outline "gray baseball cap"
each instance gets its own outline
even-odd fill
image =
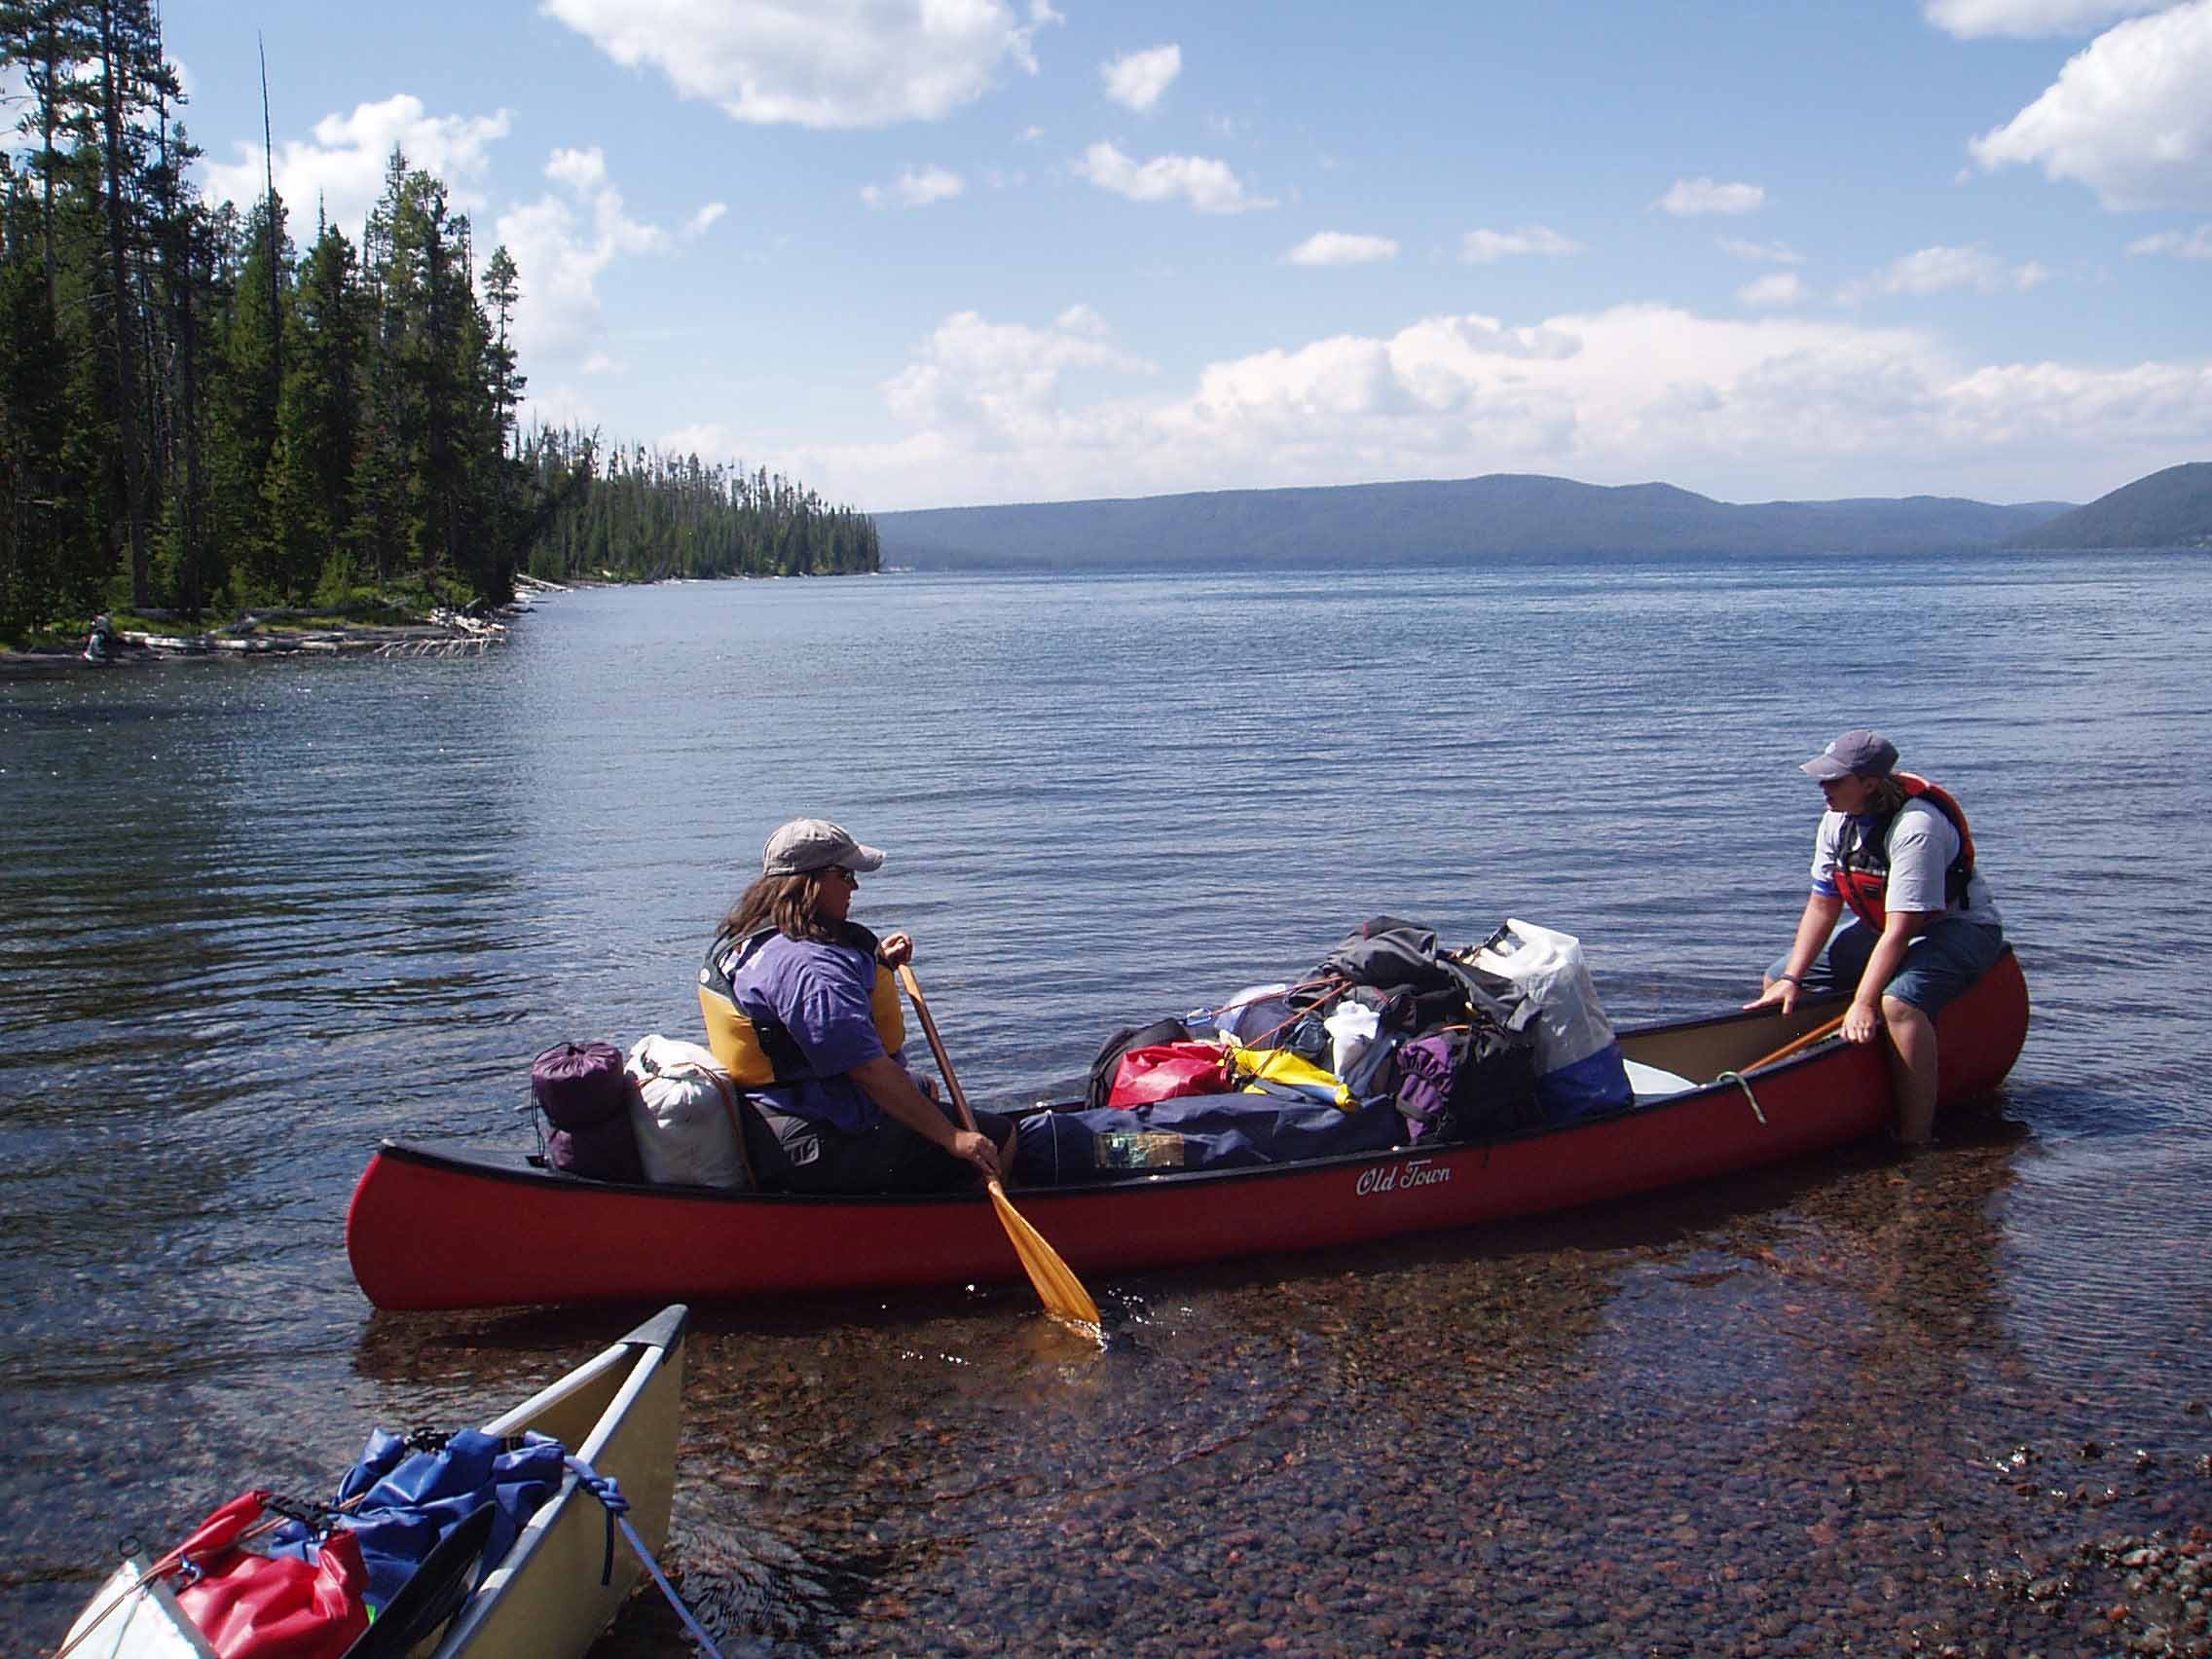
[[[1860,728],[1845,733],[1830,743],[1821,755],[1802,764],[1799,769],[1819,781],[1825,782],[1851,775],[1869,776],[1888,776],[1899,758],[1896,747],[1884,735],[1869,729]]]
[[[859,872],[874,871],[885,863],[885,852],[860,843],[840,826],[825,820],[809,818],[790,821],[774,831],[765,845],[762,861],[763,875],[800,874],[838,866]]]

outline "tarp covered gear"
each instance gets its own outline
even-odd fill
[[[1388,1111],[1346,1112],[1334,1106],[1294,1097],[1236,1093],[1169,1099],[1131,1110],[1040,1111],[1018,1119],[1014,1178],[1022,1184],[1046,1185],[1122,1178],[1164,1171],[1227,1168],[1377,1152],[1398,1145],[1403,1124]]]

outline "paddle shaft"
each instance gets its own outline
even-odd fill
[[[1741,1069],[1746,1073],[1754,1071],[1787,1058],[1836,1033],[1842,1026],[1848,1016],[1848,1009],[1845,1014],[1837,1015]]]
[[[902,964],[897,970],[901,982],[912,1002],[923,1026],[929,1047],[944,1079],[963,1124],[971,1132],[979,1132],[917,979],[908,966]]]

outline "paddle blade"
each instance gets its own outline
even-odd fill
[[[1049,1243],[1016,1210],[998,1180],[988,1182],[988,1190],[997,1214],[1049,1314],[1078,1329],[1087,1337],[1096,1341],[1100,1333],[1100,1313],[1085,1286]]]

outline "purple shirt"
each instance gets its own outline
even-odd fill
[[[881,1109],[846,1073],[886,1052],[872,1017],[871,998],[878,967],[866,951],[852,946],[792,940],[778,933],[767,940],[732,975],[733,1001],[757,1025],[764,1017],[786,1028],[815,1079],[752,1090],[769,1107],[853,1134],[872,1128],[882,1118]]]

